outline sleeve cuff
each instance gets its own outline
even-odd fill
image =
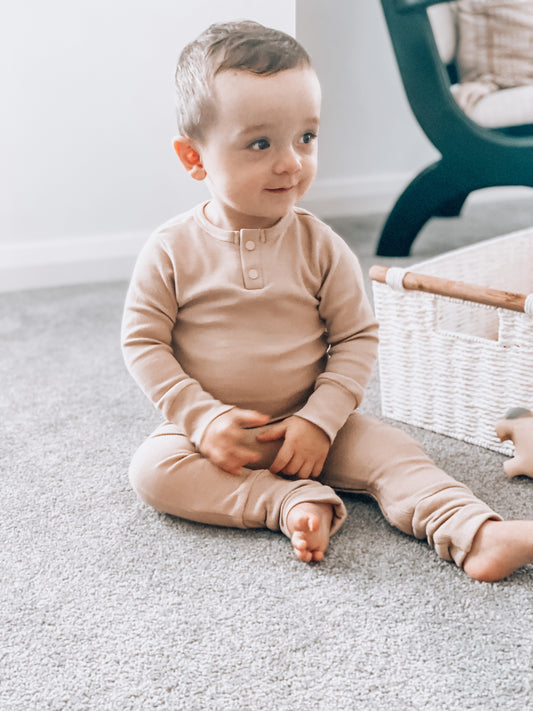
[[[323,383],[312,393],[304,407],[293,414],[307,420],[321,428],[328,436],[332,444],[338,432],[345,423],[348,417],[357,407],[357,403],[353,394],[335,385],[328,383]]]
[[[226,412],[234,409],[234,406],[226,405],[222,405],[219,407],[213,409],[206,413],[197,420],[189,436],[191,441],[198,451],[199,450],[202,439],[208,426],[218,417]]]

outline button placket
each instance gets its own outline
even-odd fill
[[[243,280],[245,288],[250,289],[258,289],[263,288],[264,284],[261,261],[260,237],[261,233],[259,230],[241,230],[240,237],[240,250]]]

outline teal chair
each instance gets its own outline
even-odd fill
[[[446,66],[441,60],[427,11],[428,7],[444,0],[381,0],[385,17],[404,88],[411,108],[419,124],[429,139],[441,154],[441,158],[420,172],[398,198],[382,229],[376,253],[381,256],[407,256],[416,237],[427,221],[433,217],[445,217],[458,216],[468,195],[475,190],[497,186],[533,186],[533,125],[496,129],[486,128],[471,120],[457,104],[450,90],[455,71],[455,66]]]

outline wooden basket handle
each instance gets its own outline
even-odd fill
[[[403,278],[403,285],[405,289],[425,292],[469,301],[490,306],[507,309],[518,312],[524,312],[527,295],[494,289],[477,285],[407,271]],[[381,265],[375,265],[370,268],[369,274],[372,280],[385,283],[387,274],[389,268]]]

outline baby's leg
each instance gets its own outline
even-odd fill
[[[139,497],[157,510],[191,520],[216,525],[243,528],[268,528],[272,530],[281,530],[292,540],[298,557],[309,560],[318,558],[299,554],[299,549],[293,540],[296,534],[306,530],[311,552],[317,550],[317,521],[321,534],[321,552],[326,549],[328,537],[339,528],[346,516],[346,510],[341,500],[330,487],[313,480],[290,480],[273,474],[267,469],[247,469],[240,477],[226,473],[200,454],[185,436],[180,434],[172,424],[164,423],[137,450],[130,467],[130,480]],[[328,527],[325,546],[323,542],[324,516],[310,510],[311,506],[327,508],[329,513]],[[301,544],[302,536],[297,540]]]
[[[321,480],[339,490],[368,493],[376,499],[388,521],[404,532],[419,538],[425,538],[441,557],[464,567],[467,573],[478,579],[494,579],[505,576],[521,565],[531,562],[533,541],[532,523],[528,522],[505,522],[463,484],[455,480],[440,469],[426,456],[420,445],[402,431],[368,416],[356,414],[351,416],[336,438],[326,462]],[[515,562],[500,566],[496,561],[482,563],[489,549],[496,550],[495,538],[502,542],[498,549],[504,551],[507,546],[507,560]],[[526,541],[518,552],[518,526]]]
[[[340,527],[337,517],[332,515],[333,511],[330,503],[304,501],[293,506],[287,514],[283,530],[290,539],[297,557],[305,562],[322,560],[332,533]],[[268,442],[257,442],[257,436],[268,430],[274,425],[270,424],[265,426],[247,429],[244,434],[243,444],[248,448],[256,452],[260,459],[249,468],[258,469],[270,467],[282,445],[283,440],[276,440]]]

